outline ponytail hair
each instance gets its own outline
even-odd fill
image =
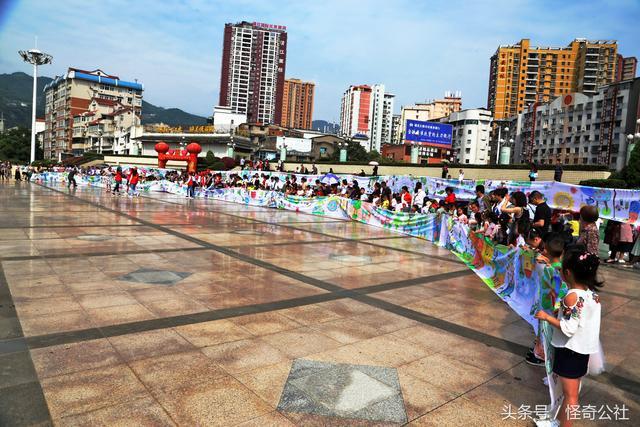
[[[597,255],[581,250],[573,250],[566,253],[563,258],[562,267],[563,271],[570,271],[577,282],[586,286],[592,291],[597,291],[603,286],[603,282],[598,280],[597,276],[597,272],[600,261],[599,257]]]

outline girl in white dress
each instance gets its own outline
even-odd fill
[[[572,251],[564,255],[561,271],[562,276],[569,288],[556,317],[542,310],[536,313],[535,318],[549,322],[554,328],[551,344],[554,348],[553,372],[560,377],[563,389],[564,399],[559,415],[561,426],[571,426],[579,410],[578,398],[581,378],[589,371],[590,358],[603,360],[599,338],[601,314],[601,305],[596,291],[603,285],[597,278],[597,271],[600,261],[598,255],[583,251]]]

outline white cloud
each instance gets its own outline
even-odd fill
[[[455,0],[445,1],[372,0],[274,1],[245,0],[233,1],[194,0],[176,1],[137,1],[113,0],[100,2],[31,0],[19,2],[0,31],[0,51],[9,53],[32,45],[35,33],[39,36],[39,47],[54,55],[54,65],[41,69],[45,75],[61,74],[68,66],[100,68],[126,79],[137,78],[145,84],[147,101],[167,107],[174,106],[199,114],[209,114],[218,97],[223,28],[225,22],[258,21],[286,25],[288,30],[287,76],[317,81],[315,118],[337,119],[341,94],[349,84],[382,82],[396,95],[396,106],[441,96],[447,90],[462,90],[466,107],[485,106],[489,59],[498,44],[513,43],[522,38],[531,38],[532,43],[542,45],[565,45],[575,37],[618,39],[623,54],[640,56],[635,29],[640,9],[638,3],[630,0],[613,3],[598,0],[587,2],[512,1],[476,2]],[[15,54],[0,56],[0,72],[30,71]]]

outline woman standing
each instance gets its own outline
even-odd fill
[[[531,167],[529,173],[529,180],[532,182],[536,181],[536,180],[538,176],[538,172],[537,168],[535,164],[531,164]]]

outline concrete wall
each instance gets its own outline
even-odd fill
[[[514,180],[528,180],[528,169],[475,169],[464,167],[465,179],[491,179]],[[407,175],[441,177],[441,167],[413,166],[389,166],[381,165],[378,169],[378,175]],[[112,165],[133,165],[149,167],[157,167],[158,163],[156,157],[136,157],[109,155],[104,155],[104,163]],[[563,176],[563,182],[575,184],[587,179],[606,179],[610,176],[610,171],[589,171],[565,170]],[[362,168],[369,176],[372,172],[373,166],[343,164],[339,163],[333,164],[316,164],[320,173],[327,173],[331,167],[336,174],[358,174]],[[539,170],[538,175],[538,180],[545,181],[553,180],[554,170]],[[166,167],[176,169],[186,169],[186,162],[169,161]],[[302,163],[290,162],[285,162],[285,170],[294,171]],[[458,177],[458,168],[450,168],[449,173],[454,179]],[[308,170],[312,170],[312,163],[303,163]],[[273,160],[271,168],[275,168],[277,162]]]
[[[464,169],[465,179],[491,179],[514,180],[528,180],[529,169],[473,169],[468,167]],[[390,166],[380,165],[378,168],[378,175],[407,175],[422,176],[441,177],[441,167],[409,166]],[[610,175],[610,171],[587,171],[565,170],[562,181],[567,183],[578,184],[580,181],[588,179],[607,179]],[[358,174],[363,168],[366,174],[371,174],[373,167],[367,166],[343,164],[338,163],[336,164],[316,164],[320,173],[327,173],[331,167],[334,173]],[[553,180],[554,170],[539,170],[538,175],[538,180],[543,181],[549,181]],[[295,171],[295,168],[300,166],[301,163],[285,162],[285,170],[291,171]],[[459,168],[450,168],[449,173],[454,179],[458,177]],[[305,167],[311,171],[312,164],[306,162]]]

